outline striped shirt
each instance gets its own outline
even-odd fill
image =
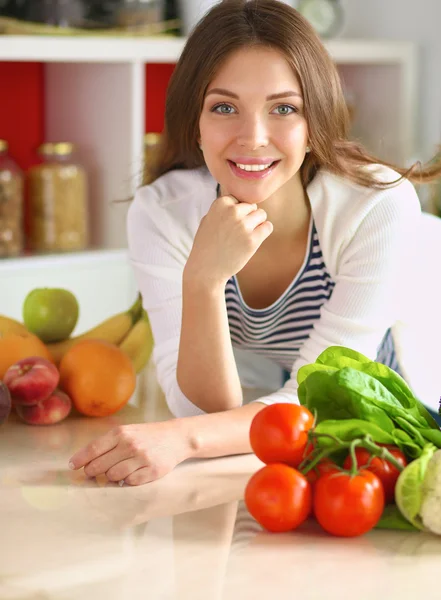
[[[324,261],[316,228],[313,219],[311,218],[307,249],[304,261],[298,273],[283,294],[269,307],[262,309],[254,309],[245,304],[235,275],[228,280],[225,290],[225,296],[231,340],[234,347],[252,351],[274,361],[286,371],[290,372],[302,345],[307,340],[315,322],[319,319],[322,305],[330,299],[335,285]],[[376,360],[399,372],[391,331],[388,328],[379,347]]]

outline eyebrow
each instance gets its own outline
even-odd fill
[[[279,93],[273,94],[266,97],[266,101],[274,100],[282,98],[296,96],[302,98],[301,94],[295,91],[290,90]],[[235,99],[239,99],[238,95],[228,90],[220,88],[213,88],[207,92],[206,96],[211,94],[215,94],[224,95]]]

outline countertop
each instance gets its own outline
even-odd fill
[[[323,533],[312,520],[295,532],[280,534],[266,533],[250,516],[243,502],[244,489],[251,475],[263,465],[254,455],[187,461],[161,480],[139,487],[120,487],[104,478],[88,479],[83,472],[70,472],[66,460],[78,449],[116,424],[160,420],[170,417],[162,395],[148,375],[140,380],[135,401],[110,418],[92,419],[74,415],[56,426],[36,427],[21,424],[14,415],[0,429],[0,599],[39,600],[201,600],[336,599],[371,600],[375,598],[391,600],[440,599],[438,571],[441,563],[441,539],[425,533],[374,531],[360,538],[346,539],[333,538]]]

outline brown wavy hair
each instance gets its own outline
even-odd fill
[[[298,78],[304,100],[304,112],[308,127],[311,152],[307,154],[301,168],[302,183],[305,187],[311,182],[320,167],[365,186],[381,188],[392,185],[376,181],[374,172],[359,167],[378,163],[391,167],[402,176],[393,185],[405,177],[416,183],[428,183],[441,175],[441,161],[433,161],[424,168],[419,162],[407,169],[384,161],[367,152],[360,143],[349,140],[349,116],[337,68],[312,26],[298,11],[277,0],[224,0],[213,7],[198,24],[189,37],[171,78],[167,92],[165,111],[165,124],[159,151],[157,166],[153,174],[155,179],[173,169],[190,169],[203,166],[205,162],[198,145],[200,116],[207,88],[222,64],[230,54],[244,47],[257,46],[274,49],[284,56]]]

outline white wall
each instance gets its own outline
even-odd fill
[[[427,159],[432,155],[437,144],[441,144],[441,0],[419,0],[418,2],[410,0],[340,0],[345,12],[345,25],[340,37],[402,40],[415,42],[420,50],[419,70],[420,74],[419,105],[418,115],[419,135],[416,142],[421,154],[416,158]]]

